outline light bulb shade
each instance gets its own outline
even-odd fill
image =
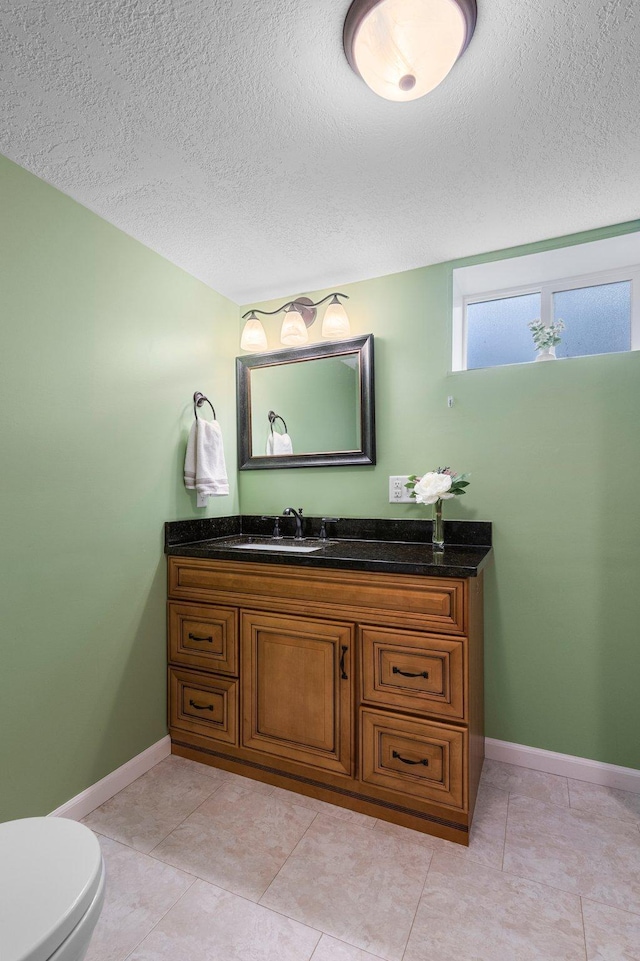
[[[252,352],[259,351],[265,351],[267,348],[267,340],[265,331],[263,326],[259,319],[252,313],[248,319],[244,327],[241,338],[241,349]]]
[[[414,100],[427,94],[443,81],[470,41],[475,25],[477,13],[475,0],[354,0],[345,20],[344,35],[345,53],[351,66],[374,92],[386,99],[396,101]]]
[[[308,332],[303,318],[300,312],[294,307],[290,307],[285,313],[281,329],[280,339],[283,344],[290,346],[300,346],[308,341]]]
[[[329,304],[324,315],[321,334],[323,338],[330,339],[338,339],[349,337],[351,332],[349,319],[344,306],[340,303],[336,297]]]

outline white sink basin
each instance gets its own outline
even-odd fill
[[[263,543],[244,543],[240,544],[228,545],[228,549],[276,552],[303,553],[310,553],[316,551],[321,550],[324,545],[311,546],[304,544],[297,545],[291,544]]]

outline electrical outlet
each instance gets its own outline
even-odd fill
[[[389,503],[414,503],[414,499],[410,497],[410,492],[404,485],[410,480],[407,474],[402,476],[389,476]]]

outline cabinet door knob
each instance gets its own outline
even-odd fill
[[[407,759],[402,757],[395,749],[392,753],[392,758],[400,760],[403,763],[410,765],[419,765],[428,766],[429,762],[428,759],[414,760]]]
[[[198,710],[208,710],[213,712],[214,709],[212,705],[201,705],[190,699],[189,701],[189,705]]]
[[[202,637],[197,636],[193,633],[189,633],[188,636],[189,639],[199,642],[208,642],[212,643],[213,641],[212,636]]]
[[[398,667],[394,666],[392,672],[394,674],[399,674],[406,677],[422,677],[428,679],[429,675],[427,671],[417,672],[419,673],[413,673],[402,671]]]
[[[348,675],[346,674],[345,667],[345,660],[346,652],[348,651],[348,647],[343,645],[341,648],[340,669],[341,675],[341,679],[348,679]]]

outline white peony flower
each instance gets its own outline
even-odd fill
[[[448,492],[451,487],[453,479],[450,474],[446,474],[434,472],[427,472],[420,480],[416,482],[414,490],[416,502],[427,505],[433,504],[439,499],[452,499],[455,495]]]

